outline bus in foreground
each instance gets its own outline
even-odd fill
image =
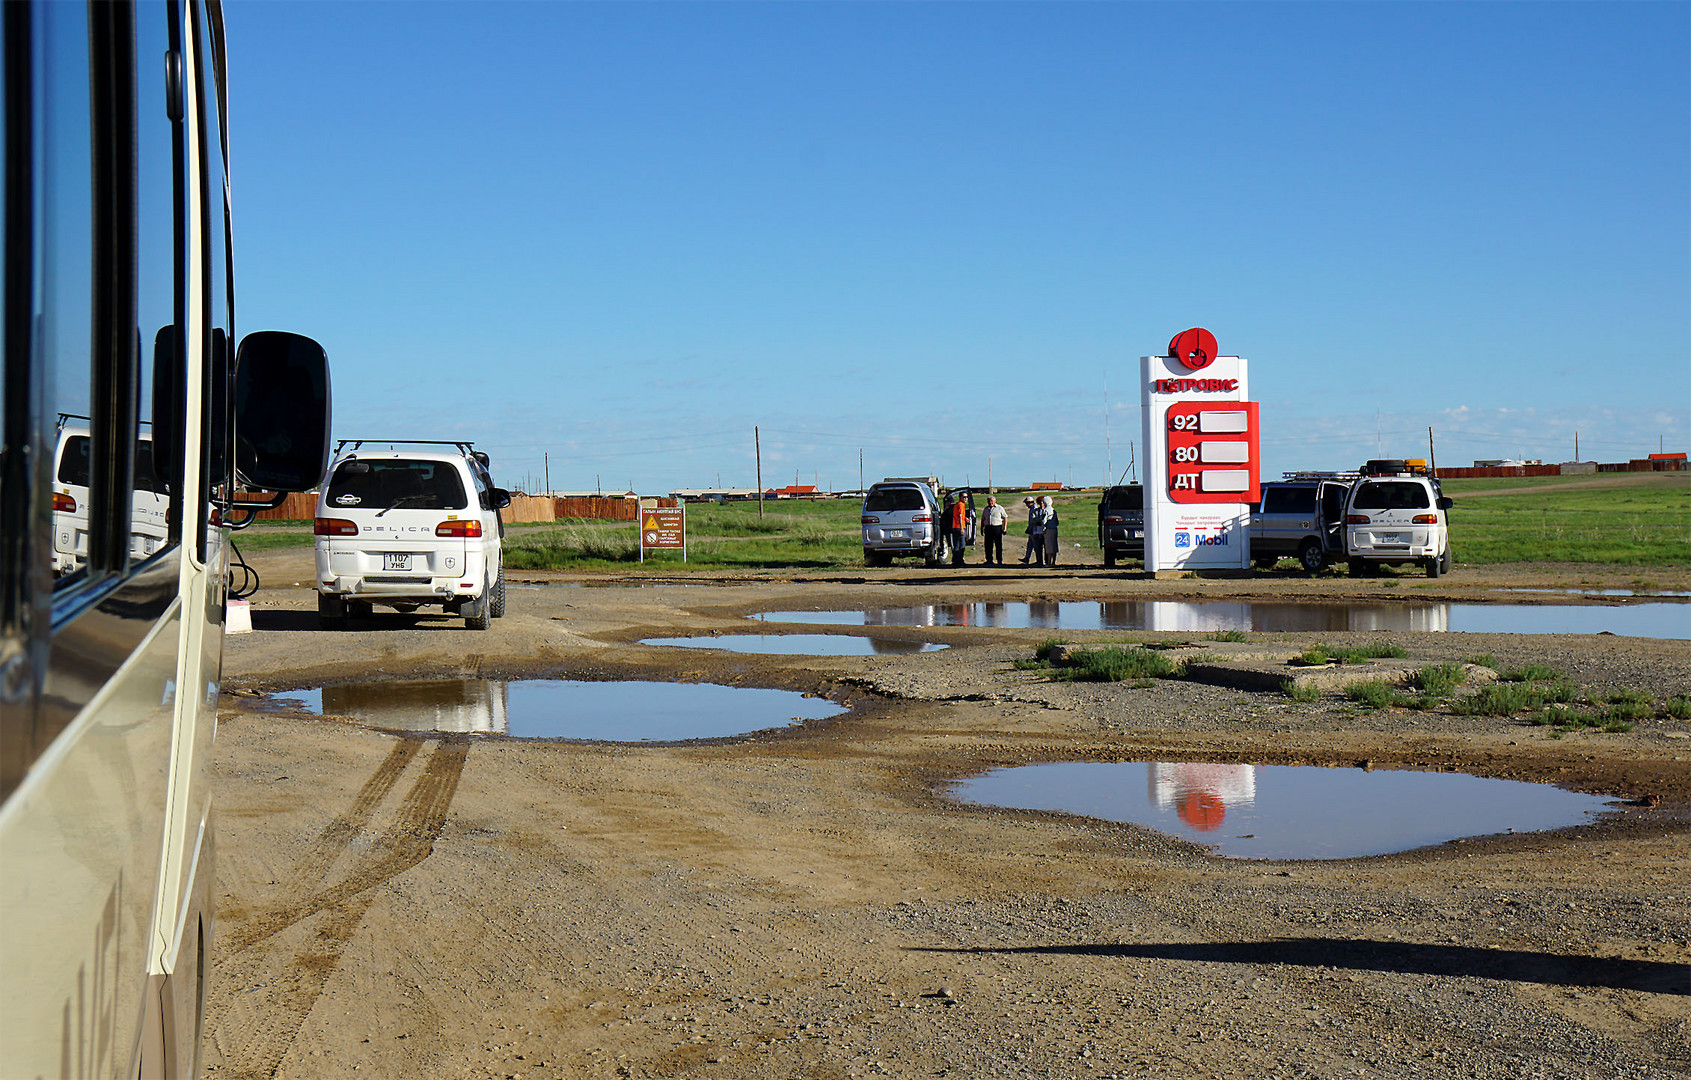
[[[222,10],[217,0],[10,0],[0,6],[4,53],[1,187],[4,345],[0,384],[0,1073],[8,1077],[186,1077],[196,1073],[211,927],[213,828],[206,767],[215,731],[230,529],[250,519],[254,502],[234,500],[237,489],[283,494],[316,486],[328,458],[329,373],[323,349],[307,337],[263,330],[234,345]],[[55,552],[55,511],[61,530],[76,522],[68,551]],[[73,437],[76,459],[71,482],[61,449]]]

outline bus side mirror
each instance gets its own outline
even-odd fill
[[[1449,510],[1453,505],[1453,499],[1449,497],[1439,497],[1436,501],[1437,508],[1440,510]]]
[[[258,331],[244,337],[237,353],[235,401],[237,479],[247,487],[277,492],[297,492],[312,489],[321,481],[329,464],[331,407],[330,371],[325,350],[314,339],[281,331]]]

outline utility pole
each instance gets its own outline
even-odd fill
[[[761,460],[760,437],[758,426],[754,425],[754,451],[756,462],[756,476],[758,505],[760,521],[764,515],[764,497],[761,476]]]
[[[1574,456],[1573,460],[1576,462],[1580,461],[1578,444],[1579,442],[1579,434],[1577,430],[1574,433]]]
[[[1434,438],[1432,426],[1429,426],[1429,469],[1433,478],[1437,479],[1436,460],[1436,452],[1434,448]]]
[[[545,485],[548,496],[550,496],[551,491],[549,475],[549,453],[543,453],[543,459],[545,478]]]
[[[860,446],[860,491],[866,491],[864,468],[864,457],[862,448]]]

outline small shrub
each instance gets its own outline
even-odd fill
[[[1691,696],[1681,694],[1670,697],[1664,705],[1665,714],[1670,718],[1683,720],[1691,718]]]
[[[1234,629],[1212,631],[1206,635],[1206,640],[1225,642],[1243,642],[1248,640],[1248,635],[1243,631]]]
[[[1487,653],[1473,656],[1467,658],[1466,662],[1478,666],[1489,668],[1495,670],[1497,665],[1492,654]]]
[[[1621,705],[1641,705],[1653,703],[1653,697],[1648,692],[1628,688],[1613,693],[1606,699],[1610,704]]]
[[[1530,663],[1521,668],[1504,671],[1500,671],[1498,676],[1501,681],[1515,683],[1545,681],[1561,678],[1561,673],[1556,669],[1540,663]]]
[[[1356,647],[1340,650],[1338,654],[1342,662],[1348,663],[1377,658],[1402,658],[1407,656],[1407,652],[1402,647],[1390,642],[1378,641]]]
[[[1321,691],[1313,685],[1302,685],[1288,681],[1283,688],[1283,692],[1286,697],[1293,701],[1306,704],[1318,701],[1321,696]]]
[[[1045,639],[1036,647],[1035,654],[1036,658],[1049,663],[1058,649],[1067,644],[1067,640],[1053,637]]]
[[[1323,666],[1332,662],[1336,659],[1324,646],[1317,644],[1307,648],[1294,659],[1294,663],[1305,666]]]
[[[1465,674],[1461,665],[1451,662],[1442,662],[1422,668],[1413,677],[1413,685],[1427,696],[1435,698],[1447,696],[1465,681]]]
[[[1149,678],[1170,678],[1179,675],[1179,669],[1166,658],[1155,652],[1141,648],[1106,647],[1100,649],[1072,652],[1069,658],[1069,677],[1078,681],[1096,681],[1117,682]]]
[[[1012,662],[1012,667],[1017,670],[1051,670],[1052,664],[1048,661],[1036,658],[1018,658]]]
[[[1648,719],[1654,716],[1655,712],[1653,702],[1629,702],[1613,703],[1605,712],[1606,719],[1612,722],[1627,722]]]
[[[1398,692],[1381,680],[1364,680],[1347,685],[1344,691],[1347,698],[1352,701],[1371,708],[1386,708],[1399,704],[1400,698]]]
[[[1530,687],[1516,683],[1500,683],[1484,687],[1479,692],[1453,702],[1452,711],[1461,715],[1509,716],[1530,709],[1541,707],[1546,702]]]

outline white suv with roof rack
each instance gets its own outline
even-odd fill
[[[468,629],[487,630],[490,620],[505,615],[501,509],[510,504],[510,493],[493,485],[488,457],[466,442],[342,440],[319,496],[314,527],[319,619],[324,629],[342,629],[349,617],[367,617],[378,603],[408,613],[426,605],[440,605],[447,614],[463,616]],[[405,449],[366,449],[371,444]]]
[[[1345,507],[1344,534],[1349,573],[1363,577],[1382,565],[1419,564],[1430,578],[1450,572],[1452,562],[1446,513],[1453,501],[1443,495],[1437,479],[1419,461],[1369,461],[1350,490]]]
[[[61,413],[54,457],[52,495],[53,539],[52,572],[57,578],[79,571],[87,561],[88,545],[91,463],[90,429],[86,418]],[[169,496],[162,482],[154,475],[151,430],[141,430],[135,448],[131,502],[130,557],[133,562],[142,562],[167,545]]]

